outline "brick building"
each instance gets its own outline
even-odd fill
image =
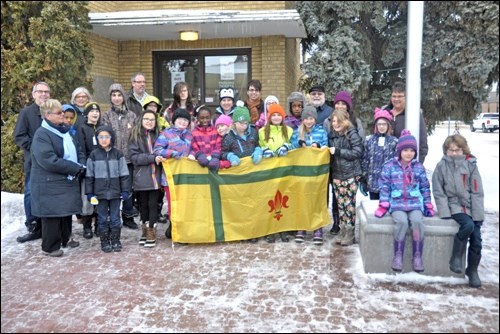
[[[114,1],[89,1],[90,19],[93,29],[90,35],[95,57],[91,73],[94,80],[94,94],[97,101],[105,105],[109,103],[107,92],[109,85],[114,82],[120,83],[127,89],[131,88],[130,76],[136,72],[143,72],[146,77],[146,91],[158,97],[166,107],[172,100],[172,88],[176,81],[186,81],[197,104],[218,105],[218,91],[220,87],[234,86],[238,99],[246,99],[246,83],[252,79],[259,79],[263,86],[262,97],[272,94],[285,101],[290,92],[297,90],[297,84],[300,77],[300,39],[306,37],[305,29],[293,1],[276,1],[272,2],[256,1],[212,1],[208,2],[190,1]],[[197,40],[187,41],[180,40],[180,33],[186,31],[198,34]]]

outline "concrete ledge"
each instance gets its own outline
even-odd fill
[[[392,218],[389,214],[382,218],[375,217],[374,213],[378,206],[378,200],[364,200],[357,208],[357,214],[359,221],[359,245],[364,267],[365,273],[384,273],[391,274],[395,273],[391,268],[391,264],[393,256],[393,237],[394,225]],[[449,270],[449,260],[451,256],[454,237],[458,230],[459,226],[454,220],[444,220],[434,215],[434,217],[425,217],[425,239],[423,257],[425,271],[420,274],[432,276],[442,276],[465,277],[465,273],[457,274]],[[409,272],[413,271],[411,263],[412,251],[412,243],[411,228],[409,228],[406,238],[404,260],[404,267],[403,272]],[[463,262],[465,269],[465,255],[464,253]]]

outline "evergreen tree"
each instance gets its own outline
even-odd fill
[[[17,192],[21,192],[23,183],[23,159],[22,150],[15,145],[13,138],[13,131],[19,111],[32,102],[32,86],[39,81],[45,81],[50,85],[52,98],[65,102],[69,102],[72,90],[79,86],[91,87],[92,83],[89,72],[94,57],[87,35],[91,26],[89,22],[87,5],[87,1],[62,1],[58,2],[38,1],[1,1],[1,36],[2,78],[1,82],[2,142],[2,165],[1,170],[2,190]]]
[[[302,43],[305,51],[312,55],[302,66],[305,76],[300,85],[306,90],[313,84],[322,84],[326,87],[328,97],[332,98],[340,90],[349,90],[354,96],[356,113],[367,123],[371,125],[373,108],[389,103],[391,85],[396,81],[405,80],[406,66],[407,26],[408,10],[406,1],[360,1],[299,1],[297,7],[305,25],[308,36]],[[498,23],[499,19],[499,2],[479,1],[439,2],[425,2],[422,55],[421,86],[421,104],[430,133],[437,122],[448,117],[469,121],[480,111],[480,104],[486,97],[493,83],[498,81],[499,73]]]

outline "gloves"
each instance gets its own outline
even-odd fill
[[[368,196],[368,187],[367,183],[366,178],[362,177],[363,178],[360,178],[359,188],[361,193],[365,196]]]
[[[208,166],[209,169],[214,172],[217,172],[219,168],[219,164],[220,160],[218,158],[212,157],[213,158],[209,161]]]
[[[300,139],[298,142],[299,147],[303,147],[308,145],[306,143],[305,141]]]
[[[124,191],[120,193],[121,197],[124,201],[128,199],[129,199],[130,195],[129,192],[125,191]]]
[[[231,152],[227,156],[227,158],[231,164],[231,166],[238,166],[240,164],[240,160],[239,157],[235,154]]]
[[[91,201],[91,199],[97,195],[94,194],[87,194],[87,199],[90,203]]]
[[[262,152],[263,157],[266,158],[270,158],[274,156],[274,153],[268,148],[264,148]]]
[[[76,178],[81,181],[85,176],[86,170],[86,166],[84,165],[80,165],[79,168],[78,172],[75,174],[75,178]]]
[[[258,147],[256,147],[253,152],[251,158],[252,156],[252,162],[257,165],[258,164],[260,163],[263,157],[263,152],[262,148]]]
[[[433,217],[434,215],[434,211],[432,203],[426,203],[425,205],[424,212],[424,216],[429,217]]]
[[[285,143],[285,144],[282,145],[277,151],[277,153],[278,157],[282,156],[286,156],[288,152],[289,148],[289,145]]]
[[[199,163],[202,167],[207,167],[209,165],[209,161],[207,157],[204,153],[200,152],[199,151],[196,155],[196,158]]]
[[[219,163],[219,168],[222,169],[226,169],[231,167],[231,163],[227,160],[220,160]]]
[[[376,210],[374,215],[379,218],[382,218],[387,212],[389,207],[389,203],[387,202],[381,202],[380,201],[379,206]]]

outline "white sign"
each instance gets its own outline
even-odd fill
[[[185,80],[185,72],[171,72],[171,79],[172,95],[173,93],[175,84],[176,84],[179,82],[184,82]]]
[[[234,58],[235,57],[220,57],[220,73],[221,77],[220,80],[233,80],[235,79]]]

